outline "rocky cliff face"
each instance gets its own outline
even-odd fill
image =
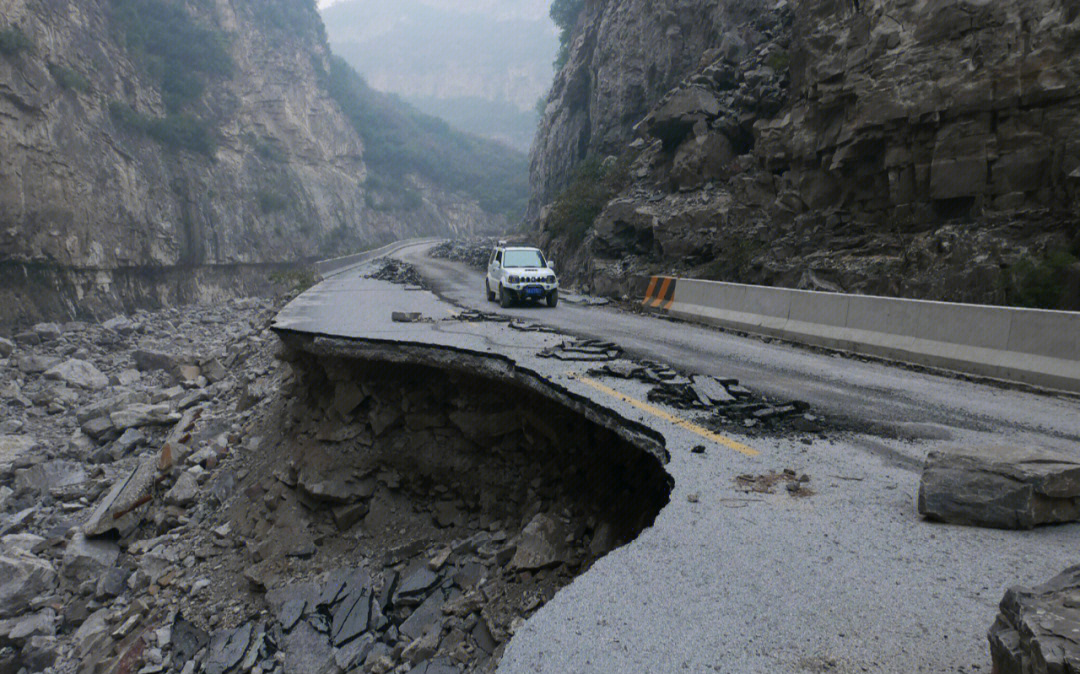
[[[96,306],[104,311],[116,270],[149,269],[155,272],[195,266],[292,262],[413,235],[469,232],[501,223],[472,203],[417,180],[424,204],[409,213],[376,212],[365,204],[364,145],[326,90],[328,50],[313,7],[297,2],[289,11],[309,12],[313,29],[300,32],[267,12],[289,3],[230,0],[178,3],[194,23],[220,33],[232,62],[227,72],[209,78],[204,90],[167,124],[163,123],[172,113],[157,75],[162,63],[132,47],[116,16],[125,3],[112,0],[10,0],[0,14],[0,28],[9,38],[0,53],[0,260],[6,280],[51,278],[36,284],[70,290],[71,273],[92,279],[87,290],[106,297]],[[33,298],[48,287],[19,294],[7,283],[2,300],[7,324],[27,310],[11,304],[15,298]],[[82,310],[76,296],[65,312],[75,315]],[[198,129],[182,126],[195,118]]]
[[[634,290],[644,274],[661,271],[734,281],[956,300],[1080,307],[1080,236],[1075,208],[1080,180],[1080,8],[1064,0],[989,3],[972,0],[810,0],[803,2],[672,0],[648,3],[613,0],[587,3],[578,24],[570,62],[558,77],[531,159],[534,198],[531,213],[569,272],[604,293]],[[590,157],[607,158],[600,173],[572,170]],[[571,206],[586,194],[586,227]]]

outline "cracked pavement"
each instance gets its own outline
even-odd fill
[[[426,257],[427,244],[400,249],[394,256],[414,264],[434,293],[363,278],[361,268],[332,278],[294,301],[278,318],[277,329],[356,341],[391,358],[410,359],[410,350],[443,353],[448,361],[491,362],[493,372],[536,378],[554,393],[590,402],[606,425],[641,427],[662,438],[675,490],[654,524],[631,543],[610,553],[561,591],[514,634],[499,668],[504,672],[818,672],[990,672],[986,635],[1007,586],[1041,583],[1075,561],[1080,524],[1021,531],[998,531],[925,523],[914,509],[921,464],[928,450],[947,444],[1037,444],[1079,454],[1080,406],[1077,399],[976,382],[757,339],[604,307],[562,304],[556,310],[526,307],[502,310],[484,300],[481,275],[459,264]],[[746,388],[770,398],[805,400],[831,420],[822,433],[727,434],[754,451],[746,454],[702,435],[698,413],[647,403],[647,383],[606,377],[598,389],[583,377],[590,364],[540,358],[538,352],[562,343],[570,336],[609,340],[633,356],[667,363],[686,373],[738,378]],[[809,476],[810,495],[744,493],[736,478],[786,470]],[[563,334],[517,331],[505,323],[453,321],[463,308],[497,312],[559,329]],[[394,323],[391,312],[419,312],[431,322]]]

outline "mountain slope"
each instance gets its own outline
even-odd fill
[[[99,315],[126,306],[203,296],[229,290],[234,269],[196,283],[183,270],[229,265],[281,263],[337,254],[402,237],[504,228],[505,216],[484,211],[474,198],[405,171],[399,177],[420,197],[401,208],[373,208],[364,141],[331,93],[331,62],[322,24],[312,2],[301,0],[10,0],[0,16],[0,226],[0,307],[6,324],[47,315]]]
[[[1080,195],[1080,80],[1080,10],[1064,0],[985,2],[954,0],[935,2],[820,0],[788,4],[754,0],[680,0],[609,2],[587,0],[573,27],[568,63],[558,75],[531,156],[532,216],[570,275],[604,292],[640,291],[641,278],[656,271],[735,281],[950,300],[1080,308],[1080,232],[1075,206]]]
[[[332,49],[360,72],[375,89],[395,93],[470,132],[499,139],[525,149],[536,126],[536,100],[545,93],[551,80],[551,67],[558,41],[542,3],[501,3],[490,6],[447,6],[423,0],[346,0],[323,10]],[[507,108],[518,114],[507,115]]]

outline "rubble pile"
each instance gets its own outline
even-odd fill
[[[523,621],[601,556],[647,528],[668,499],[670,484],[657,456],[530,390],[440,370],[311,356],[285,349],[265,327],[273,313],[268,302],[251,300],[113,319],[101,325],[40,325],[0,347],[0,671],[204,673],[451,672],[494,671],[506,642]]]
[[[454,314],[451,320],[472,323],[489,322],[506,323],[512,329],[522,332],[534,332],[557,333],[556,329],[541,324],[515,319],[509,316],[502,314],[471,309],[465,309]]]
[[[613,343],[594,339],[574,339],[565,341],[556,346],[545,349],[538,354],[541,358],[551,358],[563,361],[611,361],[619,358],[622,353],[622,349]]]
[[[588,371],[593,376],[632,379],[653,385],[647,396],[649,401],[678,409],[707,411],[714,413],[703,423],[715,429],[735,424],[747,429],[754,428],[773,429],[783,423],[796,430],[815,431],[820,429],[819,418],[809,412],[809,405],[801,401],[773,403],[756,396],[734,378],[699,375],[686,376],[663,364],[650,361],[635,362],[624,360],[616,360]]]
[[[383,258],[379,260],[381,267],[375,272],[369,275],[368,278],[385,281],[405,286],[411,289],[426,289],[427,285],[421,276],[411,264],[392,258]]]
[[[445,242],[431,249],[428,256],[438,259],[445,259],[463,263],[477,270],[482,270],[486,269],[493,250],[498,245],[499,239],[488,237],[479,237],[460,240],[453,240]]]
[[[513,323],[511,317],[501,314],[470,309],[466,309],[458,312],[453,316],[453,320],[464,322],[490,322]]]
[[[0,344],[0,671],[101,671],[128,657],[128,671],[169,671],[166,653],[168,617],[178,594],[197,594],[206,553],[195,544],[197,530],[214,524],[237,482],[235,470],[226,466],[233,454],[259,445],[248,432],[276,386],[271,347],[277,339],[265,329],[274,311],[269,300],[247,299],[211,306],[199,306],[118,317],[100,324],[40,324]]]
[[[289,396],[295,402],[280,409],[287,439],[265,449],[230,508],[230,537],[240,549],[248,587],[238,621],[229,616],[228,630],[268,634],[286,672],[345,671],[362,664],[362,671],[439,672],[494,671],[505,642],[524,620],[600,556],[632,538],[651,523],[668,498],[669,482],[657,458],[571,411],[526,390],[464,374],[295,353],[289,357],[297,376]],[[197,600],[184,609],[196,624],[207,624],[213,617]]]

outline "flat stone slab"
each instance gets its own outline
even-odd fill
[[[995,674],[1073,674],[1080,671],[1080,566],[1073,566],[1043,585],[1032,588],[1009,588],[1000,605],[1000,612],[988,635]]]
[[[919,513],[932,520],[965,525],[1009,529],[1028,529],[1040,525],[1080,520],[1080,461],[1050,450],[1004,446],[957,448],[931,452],[927,458],[920,486],[918,501]]]

